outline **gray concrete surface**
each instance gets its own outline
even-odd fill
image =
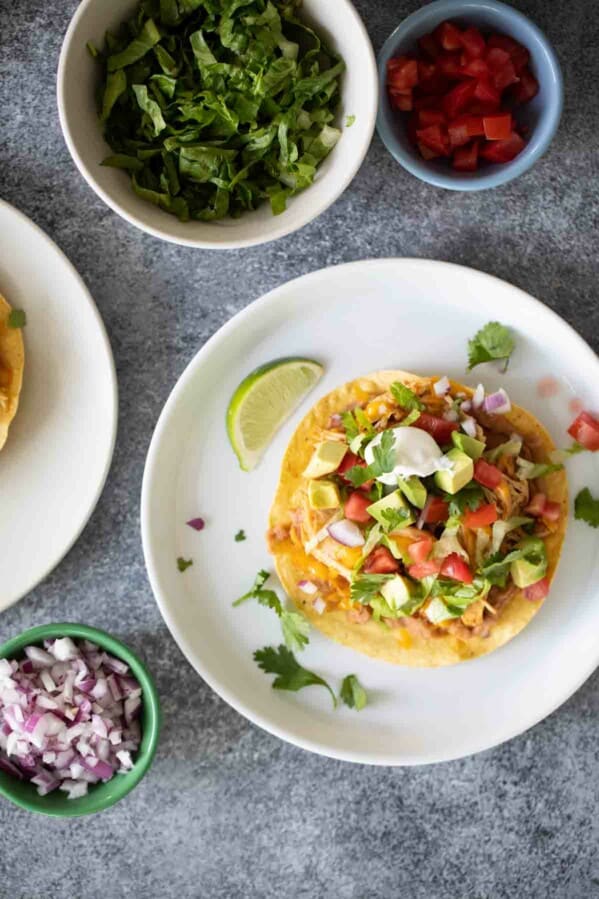
[[[173,247],[148,237],[123,222],[97,199],[76,171],[61,136],[55,105],[55,73],[61,41],[76,0],[1,0],[0,11],[0,193],[46,230],[78,268],[95,298],[111,337],[120,382],[120,428],[113,466],[103,497],[82,538],[55,572],[27,598],[0,616],[0,641],[35,623],[74,618],[113,630],[143,654],[155,673],[164,704],[164,732],[154,768],[138,789],[116,808],[94,818],[68,822],[35,818],[0,801],[0,896],[12,899],[101,899],[114,897],[232,899],[246,897],[304,899],[493,899],[547,896],[574,899],[599,896],[598,838],[599,675],[593,676],[561,710],[520,738],[479,756],[431,768],[397,770],[356,767],[306,754],[256,729],[216,697],[187,664],[163,625],[146,579],[139,537],[139,496],[145,455],[156,418],[177,377],[204,341],[246,303],[289,278],[326,265],[371,256],[424,256],[459,262],[501,276],[543,299],[599,350],[598,107],[599,14],[594,0],[516,0],[553,39],[564,67],[567,103],[560,131],[549,153],[529,175],[497,191],[468,195],[451,194],[423,185],[398,167],[375,137],[363,169],[338,203],[300,233],[265,247],[222,254]],[[377,50],[401,18],[420,5],[416,0],[356,0]]]

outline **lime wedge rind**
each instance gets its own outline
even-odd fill
[[[243,470],[250,471],[256,466],[276,433],[282,425],[297,408],[322,375],[323,367],[316,361],[300,357],[284,357],[265,364],[252,371],[237,387],[228,406],[226,419],[227,431],[231,445]]]

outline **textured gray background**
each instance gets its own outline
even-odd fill
[[[93,818],[70,822],[36,818],[0,802],[0,897],[161,897],[328,897],[332,899],[506,897],[599,897],[597,841],[599,674],[557,712],[518,740],[473,758],[429,768],[399,770],[352,766],[307,754],[256,729],[217,698],[186,663],[163,625],[146,579],[139,536],[139,497],[144,460],[154,423],[177,377],[204,341],[245,304],[285,280],[323,266],[369,256],[424,256],[459,262],[496,274],[533,293],[559,312],[599,351],[598,114],[596,96],[599,14],[594,0],[516,0],[554,41],[564,68],[567,106],[559,133],[548,155],[528,175],[500,190],[472,195],[446,193],[418,182],[395,164],[376,137],[359,176],[336,205],[300,233],[265,247],[221,254],[173,247],[140,233],[109,211],[80,178],[61,138],[55,104],[55,73],[61,41],[76,0],[0,0],[0,193],[47,231],[77,267],[95,297],[111,338],[120,383],[120,428],[112,469],[105,492],[84,535],[62,564],[39,588],[0,618],[0,641],[33,624],[74,618],[115,631],[146,657],[156,675],[164,706],[164,732],[153,770],[133,794],[115,808]],[[377,50],[398,21],[420,5],[416,0],[356,0]]]

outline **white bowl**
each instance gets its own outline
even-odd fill
[[[68,148],[80,172],[98,195],[117,213],[132,224],[155,236],[180,245],[218,249],[247,247],[277,239],[302,227],[329,207],[349,184],[360,167],[372,139],[378,103],[377,69],[372,46],[364,25],[349,0],[324,3],[319,0],[304,0],[301,15],[319,31],[345,60],[346,68],[342,81],[342,99],[338,122],[343,127],[347,115],[356,116],[352,127],[343,129],[342,138],[319,169],[314,184],[290,200],[284,213],[274,217],[267,203],[237,219],[225,219],[215,223],[183,222],[140,198],[132,191],[128,174],[99,164],[111,152],[103,137],[97,113],[95,93],[99,78],[99,67],[86,49],[86,41],[102,47],[106,30],[114,29],[131,15],[137,4],[136,0],[83,0],[71,21],[63,42],[57,76],[57,96],[60,122]]]

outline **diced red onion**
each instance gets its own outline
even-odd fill
[[[464,412],[470,412],[472,408],[472,402],[469,400],[465,400],[461,405],[460,409]]]
[[[316,585],[310,581],[306,580],[302,580],[298,582],[299,589],[303,592],[309,595],[314,595],[319,591]]]
[[[325,601],[321,597],[317,597],[313,602],[312,605],[317,614],[322,615],[326,611],[327,605]]]
[[[442,376],[433,386],[433,390],[437,396],[442,396],[448,392],[450,388],[450,384],[449,380],[446,376]]]
[[[339,413],[335,413],[329,418],[328,428],[335,428],[340,426],[342,422],[342,418]]]
[[[343,518],[342,520],[329,525],[327,529],[329,534],[332,539],[341,544],[348,547],[356,547],[364,545],[365,541],[364,537],[358,526],[353,522]]]
[[[459,415],[455,409],[449,409],[444,412],[442,416],[444,420],[451,422],[455,422],[459,420]]]
[[[44,642],[44,646],[30,646],[25,649],[25,658],[20,660],[0,660],[0,770],[20,779],[29,779],[43,796],[59,787],[72,799],[85,795],[89,784],[111,779],[114,774],[128,771],[133,765],[131,754],[138,750],[141,737],[138,717],[141,706],[141,688],[123,661],[98,650],[95,644],[66,637]]]
[[[503,414],[511,411],[511,403],[507,394],[503,388],[501,388],[494,393],[487,395],[483,404],[484,411],[490,414]]]
[[[474,418],[467,416],[462,420],[461,425],[462,429],[466,435],[472,438],[476,438],[476,422]]]
[[[197,517],[190,520],[186,522],[188,526],[192,528],[197,531],[201,531],[205,526],[205,521],[201,517]]]
[[[476,388],[472,397],[472,407],[476,410],[481,408],[483,404],[485,397],[485,393],[483,385],[479,383]]]

